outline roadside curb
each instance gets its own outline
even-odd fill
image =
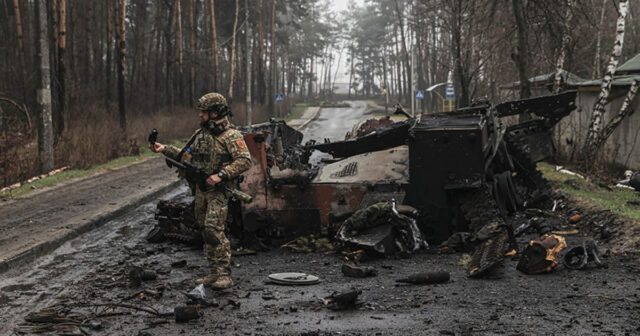
[[[300,125],[294,129],[296,130],[297,132],[307,126],[310,122],[316,119],[317,119],[322,108],[321,106],[320,106],[316,108],[316,110],[312,116]]]
[[[144,196],[130,202],[118,208],[93,218],[86,223],[78,226],[62,236],[52,240],[40,243],[32,247],[20,254],[0,262],[0,274],[1,274],[23,264],[32,262],[40,257],[50,253],[57,248],[69,240],[77,237],[84,233],[88,232],[122,215],[128,211],[148,202],[160,195],[165,193],[178,186],[182,183],[182,180],[178,180],[153,190]]]
[[[8,205],[14,202],[29,198],[34,197],[43,192],[47,192],[61,188],[74,183],[81,182],[90,178],[109,172],[131,167],[138,164],[141,164],[149,160],[161,157],[162,156],[149,156],[133,162],[114,167],[107,168],[104,170],[97,171],[80,177],[74,177],[47,187],[37,189],[16,197],[5,200],[0,200],[0,207],[3,206]]]

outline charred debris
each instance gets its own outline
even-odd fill
[[[357,265],[363,258],[385,256],[407,256],[421,249],[439,253],[455,251],[471,252],[467,274],[472,277],[484,275],[506,257],[522,250],[518,269],[529,274],[548,272],[558,264],[558,253],[567,246],[563,237],[550,233],[561,222],[549,186],[536,169],[536,163],[555,155],[551,134],[553,126],[575,109],[575,90],[560,94],[493,105],[485,100],[449,113],[435,113],[413,118],[398,107],[396,114],[406,115],[406,120],[394,122],[387,117],[365,121],[348,133],[343,141],[303,142],[303,135],[279,120],[244,128],[245,139],[255,163],[242,182],[241,189],[255,197],[250,204],[231,203],[227,225],[235,245],[254,250],[298,246],[300,251],[314,251],[314,247],[340,247],[347,261],[345,276],[375,276],[376,272]],[[170,239],[196,245],[203,243],[192,213],[191,204],[160,202],[156,216],[159,225],[149,233],[148,241],[155,242]],[[594,241],[572,250],[565,263],[573,268],[581,268],[593,259],[600,263]],[[526,246],[518,246],[516,237],[527,232],[537,232],[536,238]],[[325,158],[318,160],[311,156],[315,151],[325,153]],[[516,121],[523,115],[529,116],[525,122]]]

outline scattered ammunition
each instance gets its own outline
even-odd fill
[[[404,278],[395,281],[401,283],[422,284],[432,284],[445,283],[450,280],[450,274],[447,272],[442,271],[438,272],[434,272],[426,273],[428,272],[413,274],[405,278]]]
[[[344,276],[361,278],[375,276],[378,274],[377,270],[372,267],[357,266],[346,263],[348,264],[343,264],[341,270]]]
[[[200,305],[196,305],[194,306],[179,306],[174,308],[175,321],[178,323],[187,322],[191,320],[197,319],[201,317],[200,310]]]

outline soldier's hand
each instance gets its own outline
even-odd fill
[[[210,186],[215,186],[216,184],[221,182],[222,180],[217,174],[213,174],[208,177],[206,181]]]
[[[165,146],[157,142],[153,144],[150,143],[149,146],[150,150],[154,152],[155,153],[162,152],[165,148]]]

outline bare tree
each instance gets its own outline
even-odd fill
[[[112,60],[113,24],[113,3],[107,0],[106,3],[107,11],[106,15],[107,19],[106,26],[106,52],[105,75],[105,107],[108,109],[111,98],[111,86],[112,64]]]
[[[571,39],[570,23],[573,15],[573,10],[574,0],[567,0],[567,7],[565,16],[563,24],[563,33],[561,46],[558,58],[556,64],[556,70],[554,83],[553,90],[554,93],[559,93],[561,88],[562,74],[565,58],[566,50]]]
[[[593,108],[591,119],[583,151],[585,158],[593,158],[601,132],[603,119],[608,98],[610,94],[612,82],[622,51],[625,29],[625,21],[628,10],[628,4],[627,0],[620,0],[618,12],[619,14],[616,26],[616,37],[613,49],[607,69],[601,85],[600,94]]]
[[[52,118],[52,104],[49,50],[47,10],[45,0],[36,0],[36,18],[38,42],[37,45],[38,49],[39,73],[38,71],[39,83],[39,87],[37,91],[37,99],[39,114],[39,128],[38,137],[39,159],[41,173],[47,173],[54,169],[53,135]]]
[[[614,116],[604,128],[601,135],[599,136],[594,145],[595,148],[600,149],[613,132],[620,124],[625,117],[629,116],[633,113],[632,104],[635,97],[637,93],[640,81],[638,79],[634,79],[631,85],[626,97],[621,106],[618,113]]]
[[[232,34],[232,41],[230,63],[230,77],[228,91],[228,96],[227,98],[230,103],[233,99],[233,90],[235,71],[235,67],[236,61],[235,57],[236,53],[236,40],[237,30],[239,11],[239,0],[235,0],[235,16]]]
[[[601,11],[600,20],[597,31],[596,46],[595,56],[594,60],[592,78],[596,78],[600,74],[601,58],[600,54],[601,52],[601,48],[602,30],[605,16],[607,0],[602,0],[602,4]]]
[[[276,0],[272,0],[271,13],[271,41],[270,64],[270,81],[268,93],[269,94],[268,101],[270,106],[270,110],[272,114],[272,116],[276,116],[275,109],[275,101],[276,79],[276,63],[277,59],[275,53],[276,55],[275,36],[275,18]]]
[[[195,37],[197,28],[194,24],[194,0],[189,0],[188,5],[190,31],[189,38],[189,48],[190,58],[189,65],[190,69],[189,76],[189,101],[194,102],[195,90],[195,71],[194,67],[195,59]]]
[[[58,58],[57,63],[57,72],[56,76],[58,87],[58,110],[55,114],[55,121],[56,129],[55,136],[56,138],[61,135],[64,128],[64,113],[65,109],[66,87],[65,83],[66,71],[65,57],[66,45],[66,0],[59,0],[57,8],[58,24],[57,30],[58,34],[57,40],[58,44],[57,47],[58,49],[57,54]]]
[[[245,33],[245,48],[246,66],[245,64],[246,72],[246,92],[245,97],[246,121],[247,125],[252,125],[252,96],[251,89],[252,85],[251,76],[252,69],[251,64],[251,27],[249,24],[249,11],[248,0],[245,0],[245,20],[246,24]]]
[[[26,82],[25,63],[24,58],[25,60],[23,37],[22,20],[21,16],[19,0],[13,0],[14,12],[16,24],[16,31],[18,46],[18,53],[20,60],[20,67],[22,68],[21,75],[23,96],[26,101]]]
[[[210,7],[211,27],[212,31],[213,55],[213,62],[214,66],[213,71],[213,90],[216,91],[218,90],[218,77],[219,65],[218,54],[217,37],[215,15],[215,7],[214,0],[209,0]]]
[[[522,99],[531,97],[531,86],[528,73],[531,62],[529,60],[530,58],[528,44],[528,25],[524,11],[522,0],[512,0],[512,6],[517,28],[517,52],[512,55],[516,64],[520,82],[520,98]]]
[[[117,74],[118,78],[118,106],[120,122],[120,126],[124,137],[126,137],[126,121],[125,98],[125,69],[126,41],[126,0],[119,0],[119,6],[117,15],[118,19],[117,37],[118,43],[117,51],[118,53],[118,70]]]

